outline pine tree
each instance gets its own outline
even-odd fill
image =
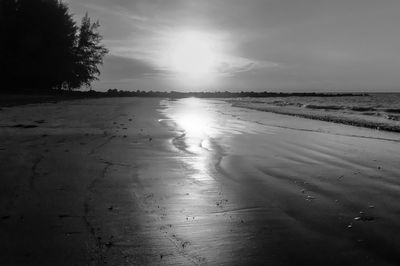
[[[98,31],[100,25],[98,21],[93,23],[91,21],[87,13],[86,13],[82,20],[79,30],[79,34],[77,40],[77,45],[75,49],[75,54],[76,58],[74,70],[74,77],[68,85],[71,89],[78,88],[82,86],[90,86],[91,82],[98,79],[97,75],[101,74],[98,66],[103,63],[103,58],[109,51],[101,44],[102,38]]]

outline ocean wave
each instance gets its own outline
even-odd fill
[[[334,110],[341,110],[345,108],[343,106],[331,105],[316,105],[310,104],[306,104],[302,106],[305,108],[312,109],[317,109]]]
[[[397,109],[384,109],[385,112],[392,113],[399,113],[400,115],[400,108],[395,108]]]
[[[350,110],[360,112],[376,111],[376,108],[372,107],[367,107],[353,106],[355,107],[351,107]]]
[[[382,130],[394,132],[400,132],[400,124],[396,122],[399,121],[400,117],[395,118],[395,117],[390,118],[386,116],[380,118],[386,118],[386,121],[379,120],[370,116],[366,117],[351,115],[347,115],[343,113],[328,113],[317,111],[324,108],[316,108],[307,112],[303,109],[299,108],[285,108],[280,107],[252,105],[248,103],[238,102],[231,102],[233,106],[238,107],[261,111],[270,112],[279,114],[288,115],[310,119],[318,120],[349,125],[374,129],[378,130]]]

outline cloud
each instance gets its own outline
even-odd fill
[[[222,62],[217,68],[217,73],[222,74],[229,75],[233,75],[236,73],[249,71],[253,68],[255,64],[253,62],[247,63],[248,64],[238,66],[232,65],[226,62]]]
[[[108,55],[105,59],[104,63],[101,70],[102,72],[102,79],[109,80],[120,80],[129,79],[142,78],[152,76],[162,75],[165,72],[145,61],[133,58],[124,57],[113,55]]]

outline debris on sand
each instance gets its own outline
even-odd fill
[[[317,199],[315,197],[308,195],[306,198],[306,200],[311,201]]]
[[[357,216],[353,218],[355,221],[359,221],[366,222],[373,221],[377,218],[376,217],[364,215],[364,212],[361,211],[360,214],[360,216]]]
[[[375,219],[375,217],[369,216],[361,216],[359,220],[362,221],[374,221]]]
[[[24,129],[30,128],[34,128],[38,127],[37,125],[23,124],[17,124],[13,126],[10,127],[19,128],[26,128]]]
[[[185,246],[188,246],[190,243],[188,241],[184,241],[181,245],[183,249],[187,247]]]
[[[75,234],[80,234],[83,232],[76,231],[73,231],[69,232],[65,232],[65,236],[68,237]]]

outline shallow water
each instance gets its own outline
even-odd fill
[[[245,98],[233,99],[227,100],[235,106],[237,106],[260,110],[305,117],[315,119],[329,121],[366,127],[382,129],[392,131],[400,131],[400,94],[396,93],[377,93],[364,96],[340,97],[282,97],[260,98]]]

